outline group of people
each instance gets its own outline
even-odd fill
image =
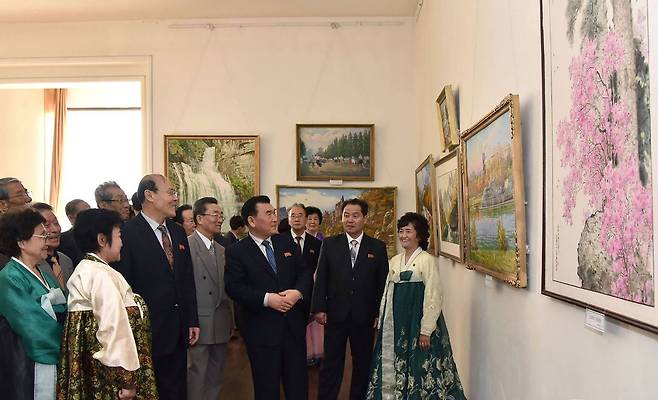
[[[177,192],[163,175],[146,175],[140,182],[131,204],[123,190],[114,182],[103,183],[95,192],[97,209],[80,200],[70,201],[64,209],[74,228],[63,233],[51,206],[33,201],[18,178],[0,178],[0,393],[12,399],[217,399],[221,390],[228,342],[236,324],[246,345],[256,399],[279,399],[282,385],[286,399],[308,399],[308,365],[321,358],[318,399],[337,399],[341,387],[348,339],[353,363],[349,399],[465,399],[441,309],[442,299],[437,259],[426,252],[430,232],[427,220],[417,213],[406,213],[398,222],[398,237],[404,252],[388,260],[385,243],[364,233],[369,204],[358,198],[343,201],[341,215],[344,233],[326,238],[319,232],[323,212],[299,203],[288,208],[289,231],[278,231],[278,215],[267,196],[253,196],[243,204],[240,215],[230,218],[230,232],[221,236],[224,214],[216,199],[203,196],[192,205],[177,207]]]

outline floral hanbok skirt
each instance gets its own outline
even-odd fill
[[[392,307],[392,333],[390,325],[383,324],[379,331],[373,355],[372,372],[367,394],[368,400],[383,400],[388,399],[403,400],[426,399],[455,400],[466,400],[454,360],[449,337],[443,314],[439,316],[436,329],[430,337],[430,347],[428,351],[421,350],[418,343],[422,316],[424,293],[424,282],[400,282],[393,285],[392,302],[387,302],[386,307]],[[389,345],[383,343],[383,337],[388,334],[391,339]]]
[[[140,307],[133,306],[126,308],[136,345],[139,358],[140,368],[135,371],[128,371],[120,367],[108,367],[93,358],[93,354],[102,349],[96,337],[98,326],[92,311],[83,311],[69,312],[63,331],[61,360],[58,369],[57,400],[116,400],[119,389],[127,387],[135,387],[138,400],[154,400],[158,398],[151,352],[150,321],[146,304],[139,295],[135,295],[134,300]]]

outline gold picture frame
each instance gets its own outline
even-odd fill
[[[342,215],[341,202],[351,198],[359,198],[368,202],[369,208],[364,231],[369,235],[386,243],[388,256],[390,258],[397,254],[397,216],[396,212],[397,194],[397,187],[358,187],[336,186],[300,186],[276,185],[276,195],[277,211],[280,220],[287,217],[287,208],[296,203],[302,203],[306,206],[316,206],[322,211],[323,219],[320,230],[325,237],[342,233],[343,229],[341,219]]]
[[[374,143],[375,137],[374,124],[296,124],[296,167],[297,181],[327,181],[332,180],[355,181],[374,181],[375,161]]]
[[[437,98],[435,104],[437,112],[438,122],[438,126],[442,152],[447,152],[459,145],[459,131],[454,94],[451,85],[446,85]]]
[[[465,260],[468,265],[479,271],[490,275],[516,287],[527,287],[525,204],[523,157],[519,96],[510,94],[489,113],[473,126],[463,133],[463,165],[465,244]]]
[[[428,221],[430,229],[427,252],[431,254],[436,254],[437,245],[436,224],[435,226],[436,204],[435,177],[434,171],[433,158],[431,154],[415,169],[415,192],[416,212],[424,216]]]
[[[464,234],[463,211],[463,185],[462,162],[461,149],[457,147],[447,155],[434,163],[435,175],[436,198],[437,209],[435,219],[437,243],[437,255],[446,257],[460,263],[464,263]]]

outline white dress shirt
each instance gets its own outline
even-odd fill
[[[291,230],[291,233],[294,243],[297,244],[297,240],[296,238],[297,236],[301,236],[301,240],[299,242],[303,253],[304,248],[306,233],[307,232],[305,232],[300,235],[298,235]]]
[[[160,244],[163,248],[164,249],[162,237],[162,232],[157,228],[161,225],[165,226],[166,229],[171,241],[171,235],[166,225],[166,221],[165,221],[161,224],[158,223],[147,215],[147,214],[142,212],[142,215],[149,225],[154,232]]]

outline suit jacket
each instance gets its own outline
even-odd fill
[[[308,267],[311,269],[312,273],[315,273],[316,270],[322,243],[320,240],[307,233],[304,240],[303,254],[303,258]],[[303,300],[305,307],[305,313],[307,316],[310,312],[311,305],[312,295]],[[292,242],[296,242],[294,238]]]
[[[304,310],[303,300],[298,301],[293,308],[286,313],[281,313],[263,305],[265,293],[276,293],[290,289],[298,289],[306,300],[310,297],[312,282],[312,271],[306,264],[289,234],[271,236],[278,272],[275,274],[266,258],[254,240],[249,236],[226,249],[226,270],[225,274],[226,292],[241,306],[241,332],[248,344],[267,345],[281,345],[287,326],[296,339],[303,340],[305,336],[305,329],[308,317]]]
[[[67,256],[72,260],[73,265],[74,269],[84,256],[79,249],[75,241],[73,233],[73,229],[71,228],[61,234],[60,239],[60,245],[56,251],[63,253]]]
[[[183,229],[174,222],[167,219],[165,223],[172,243],[174,258],[173,272],[168,263],[164,250],[152,229],[141,213],[122,225],[122,239],[121,260],[113,266],[122,274],[135,292],[143,297],[149,309],[151,319],[152,347],[153,354],[158,356],[175,353],[180,339],[184,343],[188,343],[189,327],[199,327],[197,311],[196,294],[192,263],[188,241]]]
[[[227,245],[225,247],[229,246],[238,242],[240,239],[230,231],[228,231],[224,237]]]
[[[233,326],[233,314],[231,308],[231,301],[225,291],[224,277],[225,265],[225,248],[213,240],[214,256],[207,248],[197,232],[188,237],[194,273],[200,332],[199,344],[210,344],[225,343],[229,341]]]
[[[312,303],[312,313],[327,312],[328,322],[344,322],[350,317],[354,321],[360,324],[367,324],[372,323],[378,314],[379,306],[388,272],[388,261],[385,243],[364,234],[358,252],[354,267],[351,266],[350,251],[347,237],[344,233],[324,239],[319,257]]]
[[[74,269],[74,265],[71,259],[65,254],[61,252],[57,251],[58,262],[59,262],[62,272],[64,280],[65,285],[61,288],[65,295],[68,295],[68,290],[66,285]],[[38,267],[44,272],[50,274],[54,278],[56,278],[52,268],[48,262],[45,260],[38,264]]]

